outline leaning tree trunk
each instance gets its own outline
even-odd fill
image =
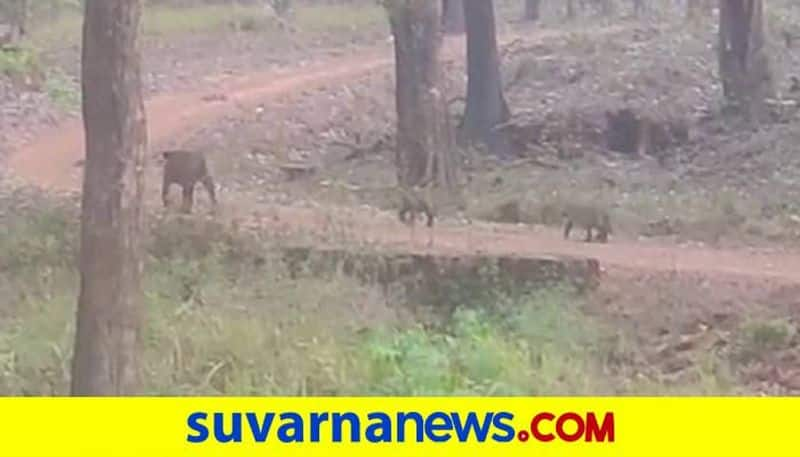
[[[442,20],[445,33],[455,35],[461,34],[465,32],[465,20],[464,15],[463,0],[443,0],[443,7]]]
[[[540,20],[540,12],[541,0],[524,0],[524,20],[534,22]]]
[[[731,102],[739,107],[752,120],[762,120],[768,115],[766,100],[772,93],[773,89],[768,57],[765,47],[763,11],[763,0],[720,0],[719,49],[719,66],[724,96]]]
[[[467,29],[467,71],[468,75],[467,98],[463,124],[463,132],[468,142],[487,146],[490,152],[501,157],[508,157],[512,152],[507,136],[503,130],[496,128],[510,120],[510,111],[503,94],[499,55],[496,34],[493,0],[464,0]]]
[[[146,125],[141,89],[138,35],[141,10],[140,0],[86,0],[83,30],[82,79],[83,114],[86,142],[86,163],[83,185],[80,262],[81,275],[74,357],[72,365],[72,395],[83,396],[129,395],[139,392],[140,331],[143,315],[143,300],[140,283],[142,270],[141,241],[143,226],[142,200],[143,194],[143,173],[146,144]]]
[[[442,188],[452,189],[455,183],[455,167],[450,127],[445,108],[445,103],[440,86],[440,66],[439,57],[442,41],[440,2],[427,0],[395,0],[388,4],[395,51],[397,131],[397,150],[396,161],[399,184],[407,186],[419,186],[431,183]]]

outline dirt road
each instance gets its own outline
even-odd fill
[[[781,282],[800,283],[800,255],[762,251],[724,250],[645,244],[634,241],[614,240],[608,245],[567,242],[551,231],[504,226],[477,225],[469,229],[445,224],[436,228],[434,252],[467,255],[479,252],[488,254],[530,256],[557,255],[594,258],[611,271],[617,269],[659,272],[691,272],[706,275],[740,276],[757,281],[777,280]],[[192,128],[234,111],[241,106],[251,106],[346,81],[378,71],[390,71],[392,62],[391,53],[388,47],[353,56],[332,58],[313,66],[222,81],[216,88],[188,93],[161,95],[146,102],[150,143],[156,147],[165,141],[178,142],[191,134]],[[82,126],[77,120],[47,132],[25,147],[13,152],[8,161],[12,173],[36,185],[53,190],[76,190],[80,188],[80,169],[73,165],[83,157],[84,143]],[[248,222],[270,230],[279,224],[282,229],[325,231],[331,226],[329,216],[320,212],[290,208],[260,208],[255,205],[251,208],[241,208],[240,214],[247,214]],[[345,224],[358,227],[357,234],[363,241],[403,250],[427,250],[421,246],[411,246],[408,231],[389,217],[359,214],[353,211]],[[449,57],[455,57],[463,49],[459,43],[450,41],[446,50]],[[558,32],[543,31],[541,39]],[[419,230],[417,237],[425,237],[425,230]],[[225,98],[207,97],[223,93]]]
[[[151,143],[156,146],[166,141],[180,142],[182,138],[188,138],[194,126],[199,126],[239,107],[252,105],[302,91],[336,83],[391,65],[392,59],[375,55],[352,57],[320,64],[292,72],[274,72],[223,81],[216,87],[188,93],[162,95],[145,102],[148,124],[148,136]],[[50,189],[79,189],[81,172],[74,167],[75,163],[84,157],[85,146],[82,121],[72,121],[40,136],[39,138],[10,156],[9,167],[12,172],[42,187]]]

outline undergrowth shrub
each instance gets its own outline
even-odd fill
[[[580,310],[584,300],[573,289],[562,287],[507,289],[503,282],[487,281],[497,289],[469,298],[461,294],[449,302],[455,308],[442,320],[430,320],[409,314],[402,295],[387,297],[377,285],[364,283],[335,269],[323,274],[290,276],[280,250],[211,223],[177,219],[155,221],[146,242],[148,253],[143,284],[147,319],[143,331],[145,393],[180,395],[542,395],[615,393],[612,360],[619,360],[620,347],[612,332]],[[50,210],[15,217],[7,232],[0,235],[0,395],[62,395],[68,393],[78,279],[76,266],[78,224],[74,214]],[[442,297],[429,297],[433,306]]]

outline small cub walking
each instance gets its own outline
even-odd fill
[[[168,196],[171,185],[176,184],[182,187],[182,212],[191,213],[193,205],[194,188],[199,181],[208,193],[213,205],[217,205],[214,180],[209,172],[205,156],[199,152],[183,150],[170,150],[162,152],[165,161],[163,173],[162,198],[164,206],[168,207]]]
[[[400,185],[398,188],[400,196],[400,207],[398,215],[401,222],[411,227],[412,244],[414,237],[414,230],[416,219],[419,214],[424,214],[427,220],[425,225],[430,229],[428,243],[429,247],[433,245],[433,228],[435,216],[435,212],[432,203],[426,200],[424,195],[420,195],[421,189],[417,188],[408,188]]]
[[[575,204],[566,204],[561,214],[565,220],[564,231],[564,238],[568,239],[574,224],[585,229],[587,233],[585,242],[593,242],[593,229],[597,230],[597,240],[604,243],[608,241],[608,236],[612,231],[609,214],[606,210],[589,205]]]
[[[405,188],[401,186],[399,190],[401,198],[401,203],[398,215],[401,222],[408,224],[414,224],[418,214],[423,214],[427,217],[426,227],[433,227],[435,215],[432,207],[416,190]],[[410,219],[406,216],[410,215]]]

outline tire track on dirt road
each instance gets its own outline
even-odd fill
[[[646,244],[618,240],[606,245],[563,241],[553,230],[522,230],[513,226],[478,224],[469,229],[445,224],[437,225],[433,251],[410,244],[408,231],[392,218],[347,211],[349,219],[341,223],[357,227],[359,238],[394,250],[448,255],[545,256],[564,256],[596,259],[609,269],[641,270],[655,272],[691,272],[706,275],[738,276],[760,281],[775,280],[800,284],[800,255],[761,251],[725,250]],[[393,61],[391,50],[376,47],[357,55],[324,59],[318,64],[276,72],[267,72],[224,81],[206,90],[161,95],[146,101],[149,139],[154,150],[165,141],[175,142],[188,137],[197,127],[244,106],[250,106],[341,83],[391,68]],[[40,187],[56,191],[80,190],[82,171],[73,165],[84,156],[83,126],[80,120],[74,120],[42,134],[34,141],[10,155],[8,162],[13,174]],[[330,217],[322,211],[284,207],[270,208],[253,203],[233,215],[260,229],[286,228],[323,233],[330,230]],[[451,39],[446,44],[444,55],[449,59],[463,57],[463,42]],[[547,30],[536,32],[534,40],[561,35],[564,31]],[[208,95],[225,94],[224,100],[210,101]],[[619,27],[606,29],[609,34],[623,29]]]

